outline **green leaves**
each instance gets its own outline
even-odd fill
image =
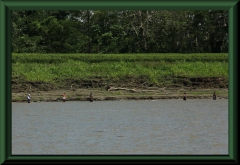
[[[217,10],[211,11],[206,10],[196,11],[161,10],[157,11],[143,10],[98,10],[56,11],[34,10],[26,11],[12,11],[12,42],[13,52],[18,53],[140,53],[152,53],[156,52],[167,53],[193,53],[216,52],[228,52],[228,11]]]

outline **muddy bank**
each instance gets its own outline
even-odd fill
[[[67,97],[67,101],[89,101],[89,95],[92,91],[94,101],[115,100],[145,100],[168,99],[182,99],[183,94],[185,91],[187,95],[187,99],[212,99],[213,92],[216,92],[218,97],[217,99],[228,99],[228,89],[215,89],[217,88],[211,89],[193,89],[188,88],[170,89],[165,88],[143,89],[126,90],[124,89],[114,90],[109,91],[96,88],[87,88],[89,89],[67,90],[59,90],[45,91],[29,92],[31,94],[33,102],[46,101],[50,101],[55,102],[62,101],[62,94],[65,93]],[[12,102],[25,102],[28,92],[21,92],[16,93],[12,92]]]
[[[12,92],[16,93],[19,92],[25,92],[27,91],[32,92],[43,91],[66,90],[88,89],[91,88],[98,88],[102,90],[107,90],[111,87],[131,88],[138,89],[142,89],[140,88],[147,89],[152,87],[161,88],[188,88],[197,89],[224,88],[228,88],[228,79],[223,77],[205,77],[201,78],[197,77],[196,78],[182,77],[172,77],[168,78],[168,77],[164,78],[159,84],[149,83],[148,78],[143,76],[136,78],[130,76],[123,80],[110,80],[105,77],[92,77],[88,80],[84,80],[66,79],[65,81],[61,82],[56,81],[55,83],[51,83],[43,82],[39,81],[31,82],[25,80],[20,77],[12,77]]]
[[[23,80],[14,78],[12,81],[12,102],[25,102],[28,92],[32,95],[32,102],[45,101],[62,101],[62,94],[66,93],[67,97],[67,101],[88,101],[90,92],[92,92],[95,101],[110,100],[144,100],[167,99],[181,99],[184,92],[187,92],[187,99],[196,99],[194,98],[202,99],[207,98],[211,99],[213,92],[216,92],[218,96],[218,99],[228,99],[228,80],[225,78],[214,77],[208,78],[195,78],[179,77],[171,78],[171,83],[161,83],[163,85],[149,84],[147,80],[143,76],[139,79],[134,79],[133,77],[129,77],[128,80],[123,82],[119,81],[108,81],[101,77],[96,77],[89,80],[73,80],[73,79],[60,83],[52,84],[40,82],[27,82]]]

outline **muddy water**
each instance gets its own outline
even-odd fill
[[[44,154],[79,155],[113,155],[149,154],[153,155],[186,154],[202,154],[206,155],[223,154],[228,154],[228,99],[213,100],[209,99],[196,99],[184,101],[180,99],[173,100],[139,101],[108,101],[82,102],[69,102],[23,103],[12,103],[12,155],[40,155]]]

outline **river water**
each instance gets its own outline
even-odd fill
[[[62,102],[46,102],[20,103],[12,103],[12,154],[15,155],[137,155],[141,154],[152,155],[213,155],[217,154],[224,155],[228,155],[228,99],[220,99],[216,100],[206,99],[195,99],[184,101],[180,99],[172,99],[168,100],[161,100],[149,101],[145,100],[139,101],[104,101],[86,102],[82,101]]]

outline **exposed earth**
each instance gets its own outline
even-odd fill
[[[92,92],[95,101],[110,100],[137,100],[174,99],[181,99],[185,91],[188,99],[201,98],[207,98],[211,99],[214,91],[217,95],[217,99],[228,99],[228,80],[225,78],[214,77],[208,78],[196,78],[178,77],[174,83],[158,86],[153,84],[149,84],[144,77],[140,79],[136,79],[129,77],[127,82],[123,81],[124,82],[118,81],[114,82],[114,81],[109,82],[100,77],[95,77],[90,80],[70,80],[63,83],[58,83],[54,84],[39,82],[28,82],[24,81],[19,78],[12,78],[12,102],[26,102],[28,93],[30,93],[32,98],[30,99],[34,102],[45,101],[62,101],[62,94],[65,93],[67,97],[67,101],[85,101],[89,100],[89,94]]]

